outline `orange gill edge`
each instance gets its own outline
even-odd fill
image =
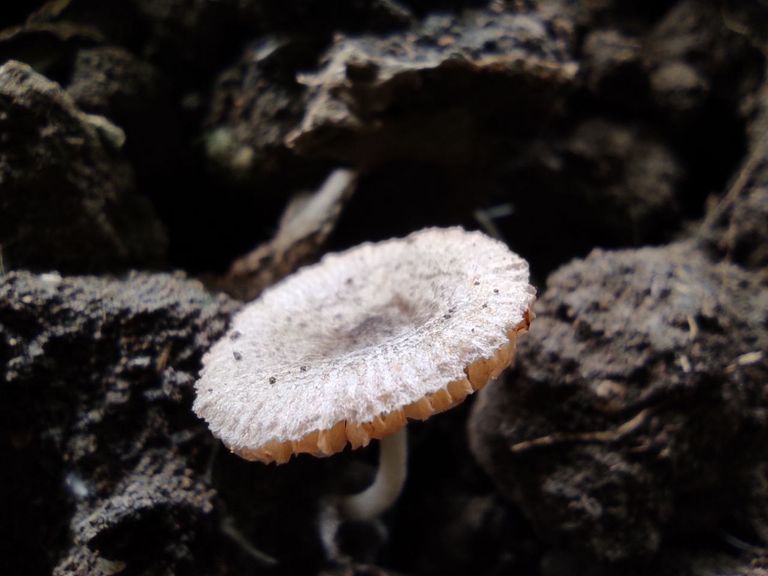
[[[288,462],[292,456],[306,453],[322,458],[343,451],[348,442],[355,449],[367,446],[372,439],[379,439],[396,432],[405,426],[409,420],[425,420],[433,415],[447,410],[463,402],[465,398],[499,376],[514,360],[517,336],[526,331],[535,316],[531,308],[525,312],[523,321],[507,331],[509,341],[497,349],[492,357],[479,359],[465,368],[466,378],[450,382],[443,388],[395,411],[377,416],[370,422],[358,423],[341,420],[330,429],[311,432],[296,441],[271,441],[257,449],[233,449],[232,452],[247,460],[281,464]]]

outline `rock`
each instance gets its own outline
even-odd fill
[[[572,184],[568,194],[578,196],[583,210],[599,212],[609,235],[627,242],[641,238],[646,239],[660,236],[657,230],[674,219],[678,209],[676,194],[682,171],[675,154],[654,134],[645,134],[641,127],[616,124],[600,119],[592,119],[584,122],[575,129],[566,143],[563,155],[573,168],[571,178],[579,171],[583,175]],[[573,189],[581,186],[580,192]]]
[[[483,159],[491,150],[494,136],[523,140],[535,130],[575,76],[576,66],[571,60],[569,32],[553,32],[543,16],[535,12],[467,11],[463,16],[433,15],[405,32],[386,36],[340,37],[324,57],[325,66],[318,72],[300,78],[309,87],[310,99],[302,124],[288,135],[288,142],[299,154],[361,165],[376,165],[395,160],[410,159],[445,165],[469,165]]]
[[[199,473],[187,467],[184,459],[161,450],[147,450],[134,469],[121,480],[110,495],[93,506],[84,507],[73,520],[74,544],[97,550],[105,558],[134,558],[149,566],[168,559],[183,561],[194,554],[187,547],[190,542],[192,527],[206,524],[206,518],[213,510],[213,490]],[[140,567],[137,562],[133,562],[131,568],[136,569]]]
[[[488,387],[474,407],[469,429],[472,449],[501,492],[520,506],[541,538],[559,554],[572,558],[571,566],[631,565],[639,570],[654,558],[663,542],[691,536],[700,539],[716,533],[724,517],[740,505],[749,507],[753,469],[766,458],[762,447],[768,436],[766,404],[768,368],[764,355],[768,347],[768,289],[765,282],[733,265],[712,263],[689,242],[658,248],[611,252],[594,251],[587,259],[575,261],[555,272],[537,306],[537,317],[527,338],[520,340],[517,369],[504,381]]]
[[[0,62],[15,60],[24,62],[32,66],[37,72],[58,80],[65,76],[71,64],[71,60],[78,47],[86,47],[106,40],[99,29],[87,22],[82,23],[56,19],[72,0],[52,0],[40,6],[38,10],[31,12],[39,2],[27,3],[26,8],[30,13],[26,15],[26,20],[7,27],[0,23]]]
[[[586,255],[594,246],[617,247],[663,241],[679,224],[682,199],[682,183],[687,173],[685,166],[660,132],[651,127],[613,121],[603,117],[582,119],[564,133],[552,134],[532,143],[524,153],[510,162],[503,179],[507,197],[515,210],[501,228],[521,253],[537,255],[530,260],[534,270],[548,272],[575,256]],[[569,239],[566,243],[552,242],[552,230]],[[541,214],[546,214],[547,226],[542,226]]]
[[[73,70],[66,88],[67,93],[82,111],[107,117],[125,130],[129,141],[135,140],[137,146],[148,145],[150,129],[156,139],[165,132],[158,120],[169,113],[169,92],[160,72],[154,66],[137,58],[125,49],[115,46],[100,46],[78,50],[74,60]]]
[[[234,184],[254,190],[263,189],[265,181],[296,172],[300,164],[284,142],[285,137],[300,121],[306,101],[305,88],[295,81],[298,71],[311,65],[317,45],[311,42],[273,36],[262,39],[250,45],[237,63],[220,74],[216,82],[206,120],[205,151],[207,159],[215,173]]]
[[[133,171],[120,152],[124,139],[124,132],[102,117],[84,114],[60,87],[21,63],[11,61],[0,67],[0,133],[0,243],[6,268],[54,269],[68,272],[123,269],[129,266],[156,266],[163,260],[166,243],[162,227],[148,201],[133,191]]]
[[[5,432],[0,440],[0,451],[4,462],[3,487],[14,495],[4,512],[14,519],[14,532],[0,544],[4,557],[11,557],[11,573],[48,573],[71,544],[60,574],[88,573],[94,552],[107,563],[134,562],[145,556],[171,563],[188,561],[193,552],[178,552],[196,534],[211,530],[211,492],[205,479],[206,461],[214,443],[203,424],[191,412],[193,385],[203,352],[222,335],[236,306],[228,299],[208,295],[199,283],[168,275],[133,274],[121,280],[13,272],[0,277],[0,414]],[[141,533],[156,539],[134,540]]]
[[[36,71],[52,78],[57,78],[64,73],[70,64],[70,60],[79,46],[90,46],[98,42],[103,42],[104,38],[98,30],[90,26],[67,22],[50,23],[46,22],[35,22],[0,30],[0,57],[3,61],[16,60],[30,64]]]
[[[597,29],[587,32],[583,44],[583,73],[588,88],[599,97],[609,99],[619,105],[630,103],[626,97],[628,91],[632,90],[636,94],[642,94],[647,82],[641,59],[642,40],[616,29]]]
[[[165,75],[155,66],[137,57],[122,47],[107,45],[81,49],[76,52],[66,91],[83,111],[105,117],[125,130],[126,142],[123,151],[135,170],[136,188],[149,198],[161,216],[169,237],[178,239],[179,220],[193,228],[195,209],[189,199],[195,195],[190,183],[201,180],[185,159],[186,149],[182,143],[183,133],[182,113],[174,99],[173,88]],[[186,191],[187,203],[180,203],[176,195],[181,188]],[[192,214],[184,214],[185,209]]]
[[[648,35],[643,46],[643,60],[649,75],[652,94],[659,106],[677,122],[691,120],[685,116],[701,112],[713,98],[735,102],[754,91],[762,77],[764,56],[760,52],[738,28],[731,25],[727,15],[720,7],[691,0],[683,0],[674,4]]]
[[[318,498],[333,492],[344,473],[343,457],[334,461],[303,457],[285,468],[254,465],[226,452],[192,411],[193,387],[205,351],[223,334],[238,304],[223,296],[211,296],[199,282],[172,275],[132,274],[121,280],[14,272],[0,276],[0,412],[4,433],[0,438],[0,482],[13,497],[4,510],[15,520],[13,532],[0,542],[0,554],[10,559],[10,573],[70,576],[86,574],[145,573],[160,565],[174,573],[249,573],[276,564],[287,573],[316,573],[324,560],[316,524]]]

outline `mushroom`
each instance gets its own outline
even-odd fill
[[[364,244],[340,253],[326,255],[319,263],[304,268],[271,287],[234,317],[230,332],[208,351],[196,390],[195,411],[231,451],[248,460],[282,464],[301,452],[325,457],[343,450],[348,443],[354,448],[365,446],[373,439],[381,439],[379,470],[372,486],[363,493],[347,498],[340,507],[347,518],[374,518],[397,499],[404,482],[407,444],[403,429],[409,419],[422,420],[453,407],[494,378],[512,362],[517,335],[528,328],[535,292],[528,282],[528,264],[504,244],[481,233],[455,228],[432,228],[416,232],[404,238]]]

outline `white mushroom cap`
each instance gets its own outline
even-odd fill
[[[516,334],[528,328],[535,292],[528,282],[528,264],[501,243],[478,232],[467,232],[459,228],[433,229],[418,231],[405,238],[364,244],[340,253],[326,255],[319,263],[306,267],[267,290],[234,318],[231,331],[206,354],[193,409],[229,448],[244,458],[282,463],[301,451],[325,456],[343,450],[348,441],[356,448],[400,429],[409,418],[422,419],[451,407],[496,376],[512,362]]]

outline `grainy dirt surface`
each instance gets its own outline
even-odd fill
[[[3,558],[13,558],[11,573],[46,573],[61,560],[63,551],[80,556],[94,543],[110,558],[109,547],[119,548],[118,561],[126,552],[152,560],[162,552],[178,556],[178,546],[192,537],[211,516],[213,491],[201,474],[212,445],[188,406],[201,351],[223,333],[236,303],[207,293],[200,283],[168,275],[133,274],[121,281],[91,277],[63,278],[55,274],[35,275],[25,272],[11,272],[0,278],[0,356],[2,364],[3,473],[4,501]],[[60,574],[77,574],[79,567],[59,570]]]
[[[768,319],[768,292],[759,279],[733,265],[711,262],[689,244],[675,244],[665,247],[607,253],[595,250],[588,258],[571,263],[549,277],[546,291],[538,301],[536,322],[518,350],[519,368],[481,394],[469,423],[472,449],[502,492],[519,504],[539,534],[584,567],[608,563],[631,563],[655,557],[664,542],[722,529],[729,516],[746,515],[753,503],[742,501],[752,490],[754,463],[760,461],[768,432],[766,379],[768,370],[762,354],[768,344],[764,328]]]
[[[135,193],[132,167],[119,153],[125,139],[123,131],[103,116],[91,116],[83,113],[60,87],[22,63],[8,62],[0,70],[0,97],[3,141],[0,145],[0,179],[3,183],[0,218],[0,243],[9,266],[41,270],[56,269],[68,272],[79,272],[119,268],[139,264],[156,266],[164,256],[165,240],[163,229],[148,199]]]
[[[639,574],[733,576],[768,574],[768,86],[768,7],[763,0],[655,0],[646,2],[543,0],[280,0],[37,0],[0,6],[0,462],[0,573],[24,576],[306,574],[501,575]],[[481,396],[427,422],[410,424],[409,480],[397,505],[374,523],[341,523],[336,542],[347,558],[329,558],[318,527],[330,497],[364,488],[375,472],[376,446],[322,460],[304,457],[277,468],[242,461],[223,450],[190,408],[203,354],[226,330],[229,320],[244,300],[326,251],[405,234],[429,225],[460,225],[498,236],[529,261],[540,296],[530,333],[521,338],[516,366]],[[333,190],[331,174],[347,174],[345,184]]]

